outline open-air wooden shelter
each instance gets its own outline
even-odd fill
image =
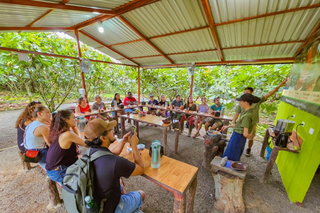
[[[70,0],[0,0],[0,31],[4,32],[41,31],[62,31],[77,39],[79,57],[69,56],[12,49],[0,46],[1,50],[39,54],[80,60],[81,54],[79,41],[91,46],[121,62],[122,64],[139,68],[172,67],[187,66],[194,62],[196,66],[232,64],[292,63],[320,28],[320,0],[314,0],[245,0],[241,1],[225,0]],[[110,63],[92,59],[90,61],[105,63]],[[82,73],[83,88],[85,88],[85,81]]]

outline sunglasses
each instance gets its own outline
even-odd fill
[[[43,104],[39,101],[33,101],[29,104],[32,106],[33,106],[37,104]]]

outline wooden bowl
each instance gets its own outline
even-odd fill
[[[246,170],[246,166],[242,163],[238,162],[235,162],[231,164],[231,168],[238,171],[245,171]]]

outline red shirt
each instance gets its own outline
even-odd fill
[[[81,113],[89,112],[88,111],[90,107],[88,103],[87,106],[84,108],[79,105],[78,105]]]
[[[128,98],[130,97],[125,97],[124,101],[122,102],[124,102],[124,106],[126,106],[130,104],[134,105],[133,104],[133,102],[136,102],[136,99],[134,97]]]

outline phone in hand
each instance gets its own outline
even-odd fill
[[[131,136],[133,136],[136,131],[136,126],[131,126]]]

